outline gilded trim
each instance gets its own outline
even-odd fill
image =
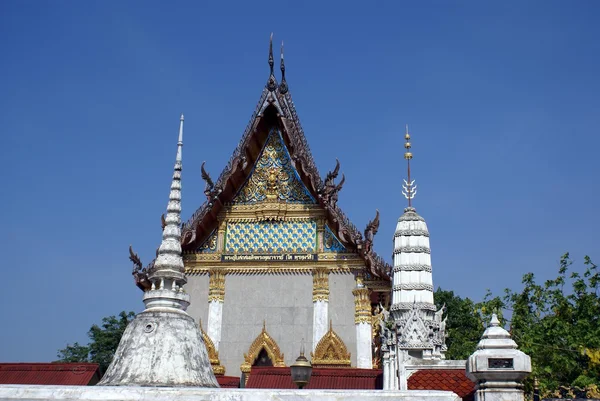
[[[342,339],[332,330],[332,323],[330,319],[330,325],[329,329],[319,341],[314,352],[311,352],[312,363],[313,367],[321,366],[332,367],[351,367],[351,355]]]

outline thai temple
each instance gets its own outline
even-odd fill
[[[373,204],[373,218],[362,230],[356,227],[337,204],[345,181],[339,160],[331,160],[331,170],[322,176],[315,164],[286,80],[283,47],[280,58],[280,80],[275,77],[275,62],[271,40],[268,59],[270,72],[254,112],[237,146],[222,172],[214,180],[204,162],[201,167],[206,199],[185,223],[178,225],[180,206],[168,208],[167,216],[162,218],[163,240],[155,260],[145,267],[130,247],[136,285],[144,291],[147,308],[165,303],[163,292],[172,288],[176,295],[172,302],[186,303],[187,315],[195,320],[198,333],[204,342],[213,372],[222,383],[224,377],[238,379],[241,387],[252,385],[254,372],[265,371],[257,368],[289,368],[304,346],[316,373],[320,369],[370,370],[385,389],[408,389],[408,376],[423,369],[458,369],[464,378],[464,361],[445,361],[445,331],[444,308],[437,310],[434,303],[428,226],[412,205],[417,186],[410,176],[411,144],[407,126],[405,137],[407,176],[403,187],[408,206],[398,220],[391,264],[376,254],[373,246],[381,217]],[[179,145],[174,185],[176,196],[180,196],[181,149]],[[178,240],[182,260],[173,262],[171,252],[175,246],[164,242]]]
[[[135,283],[141,290],[145,309],[127,325],[110,366],[93,389],[46,384],[95,383],[97,367],[78,365],[77,371],[61,365],[62,376],[51,383],[40,371],[57,370],[47,366],[0,366],[0,400],[127,400],[176,398],[202,400],[294,400],[301,399],[458,401],[524,401],[521,381],[531,372],[531,358],[520,351],[494,315],[475,352],[467,361],[446,361],[446,310],[435,308],[428,227],[412,205],[417,189],[410,172],[411,138],[407,126],[404,145],[407,173],[402,190],[408,204],[397,223],[391,265],[372,250],[381,219],[378,210],[363,230],[358,229],[337,204],[345,179],[338,160],[330,162],[334,168],[322,176],[315,165],[286,81],[282,46],[280,63],[281,79],[276,80],[271,40],[268,62],[271,71],[252,117],[236,149],[220,175],[214,181],[203,163],[201,169],[206,199],[186,223],[181,222],[184,115],[180,117],[176,156],[166,212],[162,217],[162,239],[154,260],[146,267],[129,246]],[[14,382],[16,376],[30,380]]]

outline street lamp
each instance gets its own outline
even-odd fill
[[[304,355],[304,345],[302,340],[300,355],[296,360],[290,367],[291,371],[291,376],[294,383],[301,389],[307,385],[310,379],[312,371],[312,364],[307,359]]]

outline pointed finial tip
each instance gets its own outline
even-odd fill
[[[496,327],[500,325],[500,323],[496,313],[493,313],[491,318],[490,325]]]
[[[180,121],[184,121],[184,115],[182,112],[180,116]]]

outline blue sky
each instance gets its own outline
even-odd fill
[[[165,210],[175,154],[179,113],[186,113],[183,159],[183,213],[186,220],[204,199],[200,168],[203,160],[215,179],[239,141],[268,76],[267,54],[269,32],[274,31],[276,43],[284,39],[288,83],[318,167],[323,175],[339,159],[347,179],[338,203],[360,228],[380,209],[382,222],[374,248],[390,261],[395,223],[406,204],[400,193],[405,170],[402,142],[404,124],[409,124],[413,138],[413,172],[420,190],[413,204],[430,225],[434,284],[480,301],[487,288],[498,294],[506,287],[519,289],[522,274],[531,270],[542,280],[555,276],[560,255],[568,251],[580,262],[585,254],[600,261],[598,242],[600,182],[598,160],[600,113],[600,3],[592,1],[468,2],[315,2],[241,3],[198,2],[4,1],[0,3],[0,167],[4,189],[0,198],[4,212],[0,237],[3,280],[0,340],[0,361],[49,361],[69,342],[87,343],[86,331],[103,317],[125,310],[142,311],[141,292],[133,285],[127,247],[131,243],[147,264],[160,241],[160,216]]]

